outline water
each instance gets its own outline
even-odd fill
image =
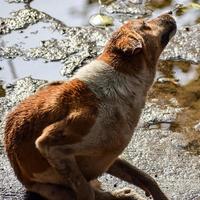
[[[60,20],[69,26],[77,26],[88,25],[88,18],[93,14],[97,12],[98,12],[99,8],[98,4],[87,4],[87,0],[66,0],[68,1],[60,0],[56,0],[58,1],[52,0],[48,0],[48,6],[45,1],[35,0],[31,3],[31,7],[32,7],[39,10],[44,12],[59,20]]]
[[[64,38],[57,30],[53,30],[49,23],[39,22],[38,23],[28,27],[27,28],[23,30],[19,30],[12,32],[9,34],[3,36],[1,40],[5,42],[2,45],[10,47],[11,46],[15,46],[24,49],[34,48],[39,46],[41,45],[41,41],[53,39],[57,39],[60,40]]]
[[[35,0],[31,2],[30,6],[35,9],[46,13],[52,17],[60,21],[64,24],[68,26],[79,26],[88,25],[89,18],[94,14],[99,12],[99,6],[97,3],[89,4],[88,5],[88,1],[84,0],[75,1],[71,0],[67,1],[61,0],[56,1],[52,0],[49,0],[48,3],[39,0]],[[55,39],[60,40],[64,38],[62,34],[56,30],[52,29],[52,25],[49,21],[39,22],[21,30],[13,31],[11,33],[4,35],[0,35],[0,41],[2,46],[9,47],[13,47],[24,49],[29,49],[37,47],[41,45],[41,41],[51,39]],[[0,72],[0,77],[5,83],[9,83],[17,78],[21,78],[27,75],[30,75],[35,78],[38,77],[43,78],[48,80],[52,80],[52,76],[51,73],[45,73],[44,67],[35,67],[37,62],[38,61],[33,61],[24,63],[23,59],[19,59],[11,62],[15,64],[12,70],[17,71],[15,76],[12,75],[11,70],[5,63],[9,62],[3,59],[0,64],[4,68]],[[188,25],[192,25],[199,22],[200,14],[199,9],[188,6],[192,1],[187,0],[181,1],[160,1],[159,7],[155,0],[148,3],[148,7],[153,8],[153,16],[159,15],[159,14],[173,9],[176,3],[181,3],[188,7],[186,12],[183,12],[180,16],[176,16],[177,23],[179,27]],[[1,10],[0,17],[12,17],[12,12],[19,10],[25,7],[25,4],[21,3],[9,3],[3,0],[0,3]],[[192,76],[196,76],[194,70],[184,76],[179,69],[175,67],[174,69],[177,73],[177,78],[181,78],[180,83],[185,82],[188,77]],[[40,66],[44,66],[47,65],[47,68],[51,65],[51,71],[55,64],[55,71],[58,69],[55,63],[45,63],[38,60]],[[33,66],[31,67],[22,67],[25,65]],[[57,76],[55,77],[60,79],[63,77]],[[133,1],[130,3],[139,3],[134,1]],[[117,23],[117,20],[114,22]],[[197,3],[197,1],[193,1]]]
[[[0,17],[5,17],[3,18],[7,17],[11,17],[10,16],[11,13],[20,9],[24,8],[24,5],[22,4],[15,4],[17,3],[13,4],[10,4],[7,2],[3,0],[1,0],[0,5],[1,8]]]
[[[3,59],[0,64],[1,68],[2,68],[2,72],[0,75],[0,79],[2,79],[6,76],[6,83],[10,83],[21,77],[24,77],[31,76],[37,79],[46,79],[50,81],[52,81],[61,80],[65,78],[60,75],[61,62],[43,62],[45,61],[40,59],[27,61],[21,58],[17,58],[15,59]]]
[[[191,82],[195,80],[198,80],[199,79],[199,75],[198,71],[199,67],[200,66],[191,64],[188,70],[185,72],[178,66],[175,64],[173,68],[174,78],[177,79],[180,85],[180,86],[184,86],[189,84]]]
[[[150,123],[151,127],[158,129],[163,127],[161,127],[163,123],[168,123],[168,128],[174,131],[181,132],[192,141],[199,144],[199,134],[197,134],[198,129],[197,126],[199,124],[200,114],[199,109],[200,111],[200,64],[195,65],[188,62],[176,61],[164,61],[159,63],[158,68],[159,72],[157,78],[149,95],[149,99],[158,98],[163,101],[163,104],[169,104],[169,100],[175,97],[180,107],[184,108],[183,112],[179,113],[176,119],[173,123],[163,122],[158,122],[151,124]],[[199,147],[197,148],[198,152],[199,152]],[[189,146],[187,149],[191,149]]]
[[[161,61],[158,66],[158,72],[157,78],[158,82],[170,82],[176,84],[174,85],[182,86],[182,87],[186,86],[192,82],[197,81],[200,77],[199,70],[200,72],[200,65],[198,64],[193,64],[189,62],[177,61]]]

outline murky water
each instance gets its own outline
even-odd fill
[[[176,61],[164,61],[159,63],[158,69],[160,73],[159,74],[149,95],[149,99],[153,99],[158,97],[163,100],[163,104],[169,104],[169,100],[173,99],[175,97],[179,104],[183,109],[183,111],[179,113],[175,121],[171,122],[166,121],[160,122],[154,122],[148,126],[151,128],[158,129],[163,129],[167,128],[175,131],[180,132],[191,141],[185,148],[187,150],[192,153],[196,155],[200,155],[200,135],[196,133],[200,130],[200,126],[199,122],[200,116],[200,64],[195,65],[188,62]]]
[[[198,0],[164,0],[156,1],[158,0],[153,0],[151,1],[150,1],[149,5],[154,11],[152,16],[157,15],[161,13],[166,12],[170,10],[172,10],[176,7],[178,7],[178,8],[175,13],[175,18],[177,22],[177,24],[179,28],[183,26],[193,25],[199,23],[200,17],[200,13],[199,9],[200,9],[199,5],[200,1]]]

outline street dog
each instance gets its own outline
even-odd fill
[[[156,200],[168,200],[167,196],[161,190],[155,180],[145,173],[119,157],[130,141],[145,103],[147,93],[153,82],[156,70],[156,64],[162,51],[176,31],[176,22],[170,14],[164,14],[154,19],[136,19],[128,21],[113,34],[107,43],[101,55],[93,61],[79,69],[68,81],[53,83],[41,88],[33,95],[27,98],[14,108],[12,112],[7,116],[5,131],[5,147],[8,157],[17,177],[28,191],[37,193],[49,200],[98,200],[103,199],[124,200],[133,199],[129,196],[116,196],[111,193],[98,190],[91,182],[104,173],[108,173],[142,189]]]

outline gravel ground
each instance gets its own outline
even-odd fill
[[[175,99],[171,99],[170,105],[163,105],[159,99],[154,99],[147,102],[137,129],[132,140],[122,156],[124,158],[134,165],[145,171],[154,177],[169,197],[175,200],[196,200],[200,199],[200,168],[199,155],[192,155],[184,148],[190,143],[190,138],[184,136],[184,134],[180,132],[173,132],[167,124],[173,123],[178,113],[183,109],[179,107]],[[0,135],[2,141],[3,136],[4,116],[9,110],[23,99],[35,92],[37,87],[38,87],[45,82],[40,80],[35,80],[29,77],[19,80],[13,85],[8,85],[6,97],[0,99],[1,108],[0,111],[1,112]],[[24,194],[23,188],[15,178],[3,150],[3,145],[1,142],[1,154],[0,171],[1,169],[0,182],[2,183],[0,187],[2,198],[7,200],[16,199],[20,199]],[[117,188],[122,188],[129,185],[108,175],[105,175],[99,179],[103,182],[103,187],[108,190],[113,190]],[[152,122],[163,123],[162,128],[157,128],[152,125]]]
[[[168,102],[163,102],[158,93],[156,100],[149,97],[137,128],[129,145],[122,156],[124,158],[134,165],[142,169],[155,178],[165,193],[173,200],[200,200],[200,157],[199,153],[190,152],[188,146],[194,145],[194,149],[199,147],[196,143],[192,143],[194,136],[199,137],[199,121],[195,127],[195,132],[191,138],[189,133],[191,126],[186,130],[174,130],[171,125],[176,121],[177,115],[181,113],[184,115],[184,108],[180,106],[175,98],[171,98]],[[57,31],[65,37],[61,40],[55,39],[41,41],[41,46],[34,48],[24,49],[17,46],[6,47],[0,46],[0,59],[22,57],[28,59],[43,59],[47,61],[60,61],[62,64],[61,74],[66,77],[71,76],[79,67],[88,62],[101,52],[104,45],[110,34],[114,28],[101,29],[93,27],[69,27],[45,13],[39,11],[29,6],[14,13],[12,18],[0,18],[0,35],[10,34],[19,29],[25,29],[30,26],[39,22],[49,23]],[[42,80],[35,80],[30,77],[26,77],[12,84],[6,86],[6,96],[0,99],[0,184],[0,200],[12,200],[29,199],[35,200],[40,199],[38,196],[25,194],[24,189],[15,177],[3,149],[4,120],[7,112],[11,109],[23,99],[35,92],[38,87],[46,82]],[[200,63],[200,24],[181,28],[165,50],[161,56],[161,60],[182,60],[194,63]],[[148,9],[139,7],[127,7],[123,4],[123,9],[119,10],[119,5],[115,3],[106,8],[105,12],[109,14],[121,16],[124,20],[129,16],[138,15],[147,16],[152,14]],[[133,187],[119,180],[108,175],[105,175],[99,178],[102,181],[104,189],[111,190],[122,188],[126,186]],[[141,190],[134,188],[141,195],[146,198]],[[30,2],[26,1],[18,0],[14,2]]]

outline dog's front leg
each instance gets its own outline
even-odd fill
[[[118,158],[111,166],[107,172],[108,173],[125,181],[135,185],[135,186],[139,187],[145,191],[148,195],[150,194],[153,196],[154,200],[168,200],[168,199],[164,193],[163,193],[154,179],[150,176],[141,170],[130,164],[126,161]]]

